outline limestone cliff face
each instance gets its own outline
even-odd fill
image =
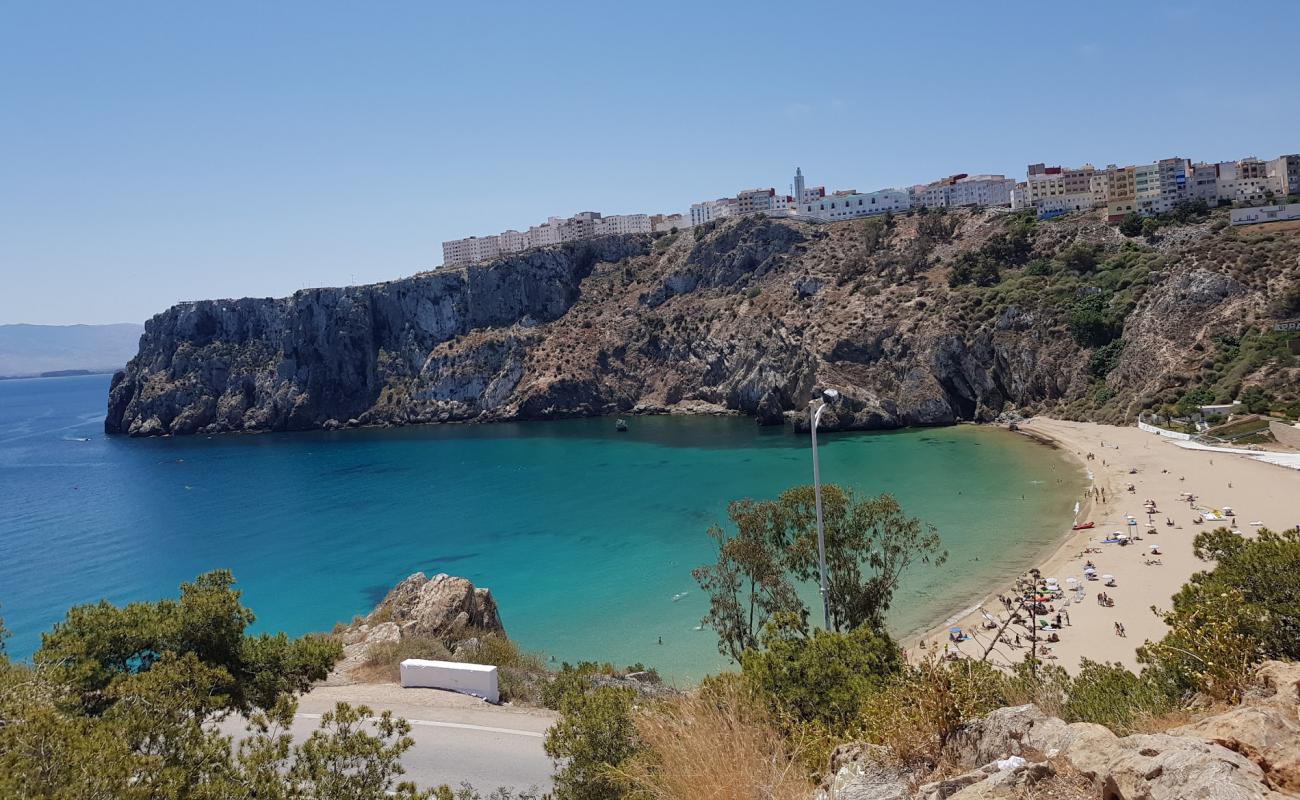
[[[926,227],[926,217],[900,217],[884,236],[860,222],[819,225],[754,217],[737,219],[654,240],[647,236],[612,237],[522,253],[487,265],[441,270],[379,285],[301,291],[289,298],[206,301],[177,305],[148,321],[139,354],[112,381],[105,430],[136,435],[326,428],[350,425],[533,419],[649,411],[729,411],[753,415],[763,423],[799,422],[809,396],[821,385],[839,388],[845,399],[826,420],[828,427],[873,429],[991,419],[1010,409],[1072,409],[1100,388],[1130,404],[1172,390],[1201,357],[1187,347],[1236,326],[1297,271],[1294,264],[1261,271],[1270,278],[1253,281],[1200,253],[1211,234],[1205,225],[1183,229],[1181,239],[1154,246],[1168,251],[1123,325],[1127,348],[1107,378],[1089,371],[1090,348],[1079,345],[1047,289],[949,288],[946,275],[956,259],[1007,229],[1006,216],[964,212],[947,215],[947,228]],[[1107,252],[1127,247],[1117,233],[1098,222],[1068,221],[1039,226],[1032,238],[1033,255],[1049,258],[1071,243],[1089,242]]]

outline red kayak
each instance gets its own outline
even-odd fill
[[[1074,525],[1072,529],[1078,531],[1076,530],[1080,530],[1091,529],[1095,527],[1095,523],[1090,521],[1083,523]]]

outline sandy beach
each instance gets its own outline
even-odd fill
[[[1235,455],[1182,449],[1171,441],[1135,428],[1037,418],[1021,424],[1022,433],[1050,442],[1078,460],[1092,475],[1076,523],[1095,522],[1093,529],[1068,532],[1057,549],[1039,566],[1043,577],[1056,577],[1064,589],[1070,576],[1079,580],[1084,592],[1080,602],[1070,590],[1051,606],[1069,617],[1046,658],[1073,671],[1083,657],[1137,667],[1136,650],[1145,640],[1161,638],[1165,629],[1150,607],[1169,608],[1171,597],[1192,574],[1211,566],[1195,558],[1191,546],[1195,533],[1227,524],[1250,537],[1259,525],[1279,531],[1300,523],[1300,472]],[[985,611],[1000,621],[1007,616],[997,596],[1012,593],[1012,580],[993,588],[984,602],[903,643],[913,660],[947,648],[979,658],[993,637],[983,627]],[[1028,648],[998,643],[989,660],[1002,664],[1022,660]],[[1101,543],[1117,532],[1132,532],[1125,515],[1136,516],[1138,540],[1126,546]],[[1236,515],[1227,522],[1193,522],[1202,512],[1229,506]],[[1084,580],[1083,567],[1091,559],[1099,576],[1114,575],[1116,586]],[[972,637],[960,643],[951,643],[948,634],[951,627],[959,627]],[[1096,598],[1103,591],[1115,602],[1111,607],[1102,606]],[[1149,517],[1143,506],[1146,500],[1155,500],[1157,512]],[[1179,497],[1184,493],[1195,495],[1194,505]],[[1104,491],[1105,500],[1093,500],[1094,492]],[[1116,622],[1124,626],[1125,636],[1118,636]],[[1159,547],[1159,555],[1152,554],[1151,544]]]

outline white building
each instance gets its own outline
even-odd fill
[[[443,266],[462,266],[496,258],[499,254],[498,237],[494,236],[470,237],[463,239],[443,242]]]
[[[680,231],[691,227],[690,218],[682,214],[672,214],[670,215],[656,215],[656,218],[652,218],[652,231],[658,233],[658,232],[669,233],[676,229]]]
[[[1217,195],[1219,199],[1230,202],[1242,202],[1249,203],[1266,201],[1269,193],[1275,193],[1268,176],[1268,164],[1252,156],[1238,161],[1228,161],[1218,163]]]
[[[715,200],[692,204],[690,208],[690,223],[692,227],[733,215],[737,213],[737,202],[735,198],[722,198]]]
[[[801,214],[818,219],[829,220],[848,219],[892,212],[906,211],[912,204],[911,197],[907,192],[894,189],[887,189],[869,193],[860,193],[855,190],[838,191],[832,194],[816,198],[800,204],[798,209]]]
[[[633,214],[629,215],[613,215],[599,218],[596,222],[595,229],[595,236],[611,235],[651,233],[653,229],[649,215],[643,214]]]
[[[1270,187],[1277,196],[1293,197],[1300,196],[1300,153],[1280,156],[1267,162],[1267,174]]]
[[[1016,187],[1016,182],[1001,175],[976,175],[958,174],[932,183],[915,190],[916,203],[931,208],[945,208],[975,205],[992,206],[1010,206],[1012,202],[1012,192]]]
[[[514,230],[506,230],[497,235],[499,253],[504,254],[518,252],[525,249],[529,246],[527,233]]]

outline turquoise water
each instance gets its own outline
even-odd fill
[[[0,382],[0,613],[14,633],[9,650],[24,658],[69,605],[106,598],[117,602],[173,595],[179,583],[214,567],[232,569],[261,628],[303,634],[368,611],[394,583],[415,571],[456,573],[494,590],[511,637],[559,658],[652,664],[683,681],[723,666],[712,632],[694,630],[707,605],[689,570],[713,558],[706,527],[723,520],[730,499],[771,497],[792,485],[811,482],[807,438],[738,418],[633,418],[630,433],[616,433],[611,420],[139,440],[101,434],[108,376]],[[821,446],[823,479],[867,492],[893,491],[909,513],[936,524],[952,557],[944,568],[915,570],[898,596],[890,624],[898,632],[935,622],[990,590],[1000,575],[1029,565],[1065,531],[1082,478],[1057,452],[1004,432],[968,426],[897,433],[825,435]]]

